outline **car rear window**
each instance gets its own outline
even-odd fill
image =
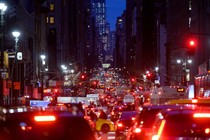
[[[185,136],[196,137],[210,137],[210,132],[209,134],[210,126],[210,118],[194,118],[191,114],[185,115],[187,114],[178,114],[180,115],[175,115],[171,116],[166,119],[166,123],[163,131],[163,135],[165,136],[182,137],[180,136],[187,137]]]
[[[132,117],[136,117],[138,113],[137,111],[127,111],[129,112],[126,111],[122,113],[120,117],[120,119],[131,119]]]
[[[143,124],[143,127],[150,128],[151,128],[156,118],[156,114],[162,109],[156,108],[158,109],[148,109],[142,110],[140,114],[139,120],[138,124],[139,123]]]

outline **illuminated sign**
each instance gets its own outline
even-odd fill
[[[37,107],[47,107],[50,102],[50,101],[36,100],[30,100],[30,106],[32,107],[36,106]]]
[[[185,88],[177,88],[177,92],[185,92]]]

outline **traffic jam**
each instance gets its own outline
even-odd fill
[[[191,139],[210,139],[210,110],[209,106],[210,102],[209,98],[189,98],[189,93],[186,87],[175,87],[167,86],[148,91],[142,90],[138,87],[133,88],[132,78],[131,80],[126,82],[121,79],[119,75],[112,71],[104,71],[97,76],[91,77],[90,82],[97,81],[97,86],[89,88],[89,92],[82,96],[66,96],[62,95],[58,96],[53,100],[49,97],[42,100],[35,100],[31,99],[28,104],[20,106],[12,107],[2,106],[0,109],[0,138],[4,140],[52,140],[56,139],[87,140],[156,140],[168,139],[166,140]]]

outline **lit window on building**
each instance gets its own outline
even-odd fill
[[[54,3],[51,3],[50,6],[50,11],[54,11]]]
[[[50,18],[50,24],[54,24],[55,20],[54,22],[54,17],[52,15]]]
[[[49,17],[46,17],[46,23],[49,23]]]

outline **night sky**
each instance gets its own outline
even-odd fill
[[[116,29],[115,28],[115,25],[117,17],[122,15],[123,11],[125,10],[126,4],[126,0],[106,0],[107,10],[107,20],[110,24],[111,31],[112,30]]]

